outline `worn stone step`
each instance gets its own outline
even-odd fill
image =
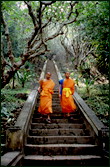
[[[92,155],[61,155],[57,156],[59,155],[50,156],[46,155],[47,156],[39,155],[28,155],[24,157],[23,166],[36,166],[36,164],[39,164],[39,166],[102,166],[104,163],[100,156]]]
[[[29,136],[27,139],[27,144],[95,144],[92,142],[94,142],[92,137],[90,136]]]
[[[86,129],[32,129],[29,131],[29,135],[34,136],[88,136],[89,135],[89,131]]]
[[[61,113],[58,114],[52,113],[50,115],[51,119],[63,119],[63,113],[59,114]],[[42,115],[38,112],[36,112],[33,114],[33,118],[40,118],[41,116]],[[77,114],[71,114],[71,117],[79,119],[81,117]],[[47,114],[45,114],[44,113],[43,118],[47,118]]]
[[[54,106],[53,105],[52,110],[55,114],[57,110],[57,113],[62,113],[62,110],[60,104],[59,106],[57,105],[58,106]],[[39,106],[35,107],[35,112],[39,112],[38,111]]]
[[[57,124],[55,123],[51,124],[39,123],[41,124],[37,123],[32,123],[31,125],[31,129],[62,129],[60,128],[65,129],[81,129],[85,128],[85,124],[75,124],[71,123],[65,124],[61,123]]]
[[[52,110],[54,114],[62,114],[62,110],[61,107],[52,107]],[[34,113],[38,113],[38,107],[36,107],[34,111]],[[71,113],[78,114],[79,113],[78,110],[76,110],[73,112]]]
[[[52,100],[52,107],[57,107],[55,106],[61,107],[60,102],[53,102]],[[36,107],[39,107],[40,103],[39,101],[36,105]]]
[[[74,119],[51,119],[51,123],[83,123],[83,120],[82,119],[78,119],[72,118]],[[43,119],[39,118],[32,118],[32,123],[44,123],[45,122],[46,124],[46,120],[44,117]]]
[[[54,92],[56,93],[53,93],[52,98],[60,98],[58,96],[58,92]],[[40,98],[40,94],[39,93],[38,98]]]
[[[99,153],[99,151],[98,146],[89,144],[48,144],[38,145],[26,144],[24,149],[25,155],[35,155],[33,154],[40,155],[98,155]]]
[[[61,107],[60,103],[54,103],[56,104],[52,103],[52,108],[57,108],[55,107],[60,108],[61,108]],[[38,108],[40,104],[41,103],[37,103],[36,108]]]
[[[58,98],[52,98],[52,103],[56,102],[54,103],[60,103],[60,99]],[[37,98],[37,103],[41,102],[40,101],[40,98]]]

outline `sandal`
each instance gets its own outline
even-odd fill
[[[49,119],[46,120],[48,121],[46,122],[51,123],[51,120]]]
[[[73,117],[70,116],[66,118],[69,118],[67,119],[73,120]]]

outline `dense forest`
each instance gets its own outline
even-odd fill
[[[17,83],[15,86],[15,80],[19,81],[21,87],[25,88],[24,84],[28,81],[37,78],[40,73],[42,69],[42,65],[47,58],[52,58],[57,62],[62,74],[68,66],[72,77],[74,75],[75,79],[76,84],[78,87],[78,77],[81,78],[79,74],[77,76],[73,74],[73,70],[81,72],[81,75],[83,75],[84,80],[83,80],[86,86],[87,96],[81,95],[86,101],[88,97],[92,95],[89,88],[97,79],[102,81],[103,79],[108,80],[109,76],[109,1],[2,1],[1,4],[1,71],[2,107],[3,113],[6,109],[6,101],[4,102],[6,95],[10,89],[17,87]],[[108,94],[108,86],[104,85],[99,89],[104,90],[100,96],[103,94],[106,99],[101,99],[104,103],[105,100],[106,105],[102,104],[106,108],[100,109],[100,106],[92,107],[94,109],[99,107],[100,113],[104,110],[104,114],[108,119],[108,113],[109,109],[108,105],[109,101]],[[97,101],[101,104],[99,98],[94,102],[92,96],[91,100],[94,104]],[[92,67],[94,67],[95,71],[92,71]],[[10,91],[14,96],[14,91]],[[15,98],[10,98],[11,101]],[[80,94],[82,90],[79,89]],[[37,64],[33,64],[34,61]],[[16,98],[14,102],[16,104]],[[97,86],[95,89],[98,90]],[[91,104],[90,102],[87,103]]]

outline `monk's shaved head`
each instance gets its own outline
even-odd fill
[[[45,74],[49,74],[52,75],[50,74],[52,73],[48,72]]]
[[[68,72],[65,72],[65,75],[66,79],[69,79],[70,75],[70,72],[66,71]]]
[[[51,76],[51,74],[52,73],[48,72],[46,74],[46,79],[49,80]]]

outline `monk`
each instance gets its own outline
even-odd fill
[[[75,90],[75,84],[74,80],[70,79],[69,76],[70,78],[70,74],[69,72],[65,72],[65,79],[60,80],[59,83],[60,84],[59,89],[59,98],[61,98],[61,103],[62,111],[64,115],[64,119],[66,117],[66,113],[67,113],[67,117],[71,119],[73,118],[71,116],[70,118],[70,113],[74,111],[76,108],[75,104],[74,103],[73,97],[72,96]]]
[[[40,85],[38,89],[38,91],[39,93],[41,88],[42,89],[40,98],[40,105],[38,109],[38,110],[41,114],[41,117],[39,118],[43,118],[43,115],[46,114],[47,114],[47,122],[50,123],[51,123],[50,114],[50,113],[54,113],[52,111],[52,99],[53,89],[55,85],[55,82],[54,84],[53,80],[50,79],[51,75],[50,71],[49,73],[48,71],[46,74],[46,79],[43,79],[39,81]]]

